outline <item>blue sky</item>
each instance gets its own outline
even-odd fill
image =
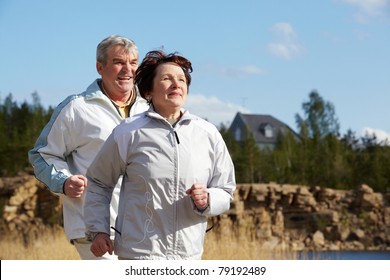
[[[390,136],[390,0],[295,0],[266,1],[260,0],[155,1],[149,0],[135,1],[65,0],[61,1],[25,0],[0,0],[0,97],[2,101],[11,92],[15,101],[32,101],[30,93],[37,91],[44,106],[56,105],[68,95],[83,91],[98,75],[95,68],[95,53],[97,44],[110,34],[119,34],[137,41],[141,60],[147,51],[163,48],[168,52],[178,52],[191,60],[194,68],[192,84],[186,106],[191,112],[205,118],[218,125],[222,123],[229,125],[237,112],[272,115],[296,130],[295,114],[303,116],[302,103],[308,101],[310,91],[316,90],[324,100],[333,103],[343,135],[349,128],[359,136],[375,132],[380,139]]]

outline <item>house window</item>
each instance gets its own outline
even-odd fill
[[[240,127],[236,128],[235,133],[235,140],[237,141],[241,141],[242,139],[242,133],[240,128],[238,128]]]
[[[268,124],[264,127],[264,133],[265,137],[270,138],[274,137],[274,129],[272,125]]]

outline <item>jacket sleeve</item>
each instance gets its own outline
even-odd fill
[[[204,215],[209,216],[214,216],[219,215],[225,212],[230,209],[230,205],[233,198],[233,193],[236,188],[235,175],[234,166],[228,150],[222,137],[218,132],[217,141],[215,148],[215,156],[213,166],[213,170],[211,179],[208,184],[209,200],[209,206],[203,213]]]
[[[37,140],[35,145],[28,153],[29,160],[33,167],[36,178],[42,182],[52,191],[56,193],[63,193],[63,185],[66,179],[70,176],[69,167],[66,161],[66,157],[69,153],[70,145],[69,147],[71,129],[66,122],[68,122],[67,115],[61,103],[53,113],[50,120],[45,126]]]
[[[88,186],[86,189],[86,193],[84,205],[84,220],[86,227],[86,233],[99,232],[104,232],[110,235],[110,202],[112,197],[112,193],[121,175],[125,174],[126,162],[121,159],[118,145],[115,140],[115,129],[112,134],[109,136],[87,171]]]

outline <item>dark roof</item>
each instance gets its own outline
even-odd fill
[[[270,115],[251,114],[247,114],[237,113],[236,118],[241,116],[242,121],[246,124],[253,134],[255,141],[259,143],[275,143],[276,139],[280,132],[290,130],[295,136],[296,134],[289,126]],[[274,130],[273,137],[266,137],[264,133],[264,129],[267,125],[271,125]]]

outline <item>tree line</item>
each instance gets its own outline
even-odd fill
[[[236,142],[228,128],[222,126],[221,130],[235,165],[237,182],[244,183],[262,183],[275,182],[281,184],[292,184],[327,187],[337,189],[353,189],[362,184],[367,184],[376,191],[383,192],[390,190],[390,147],[388,141],[380,141],[375,134],[367,134],[359,138],[351,129],[344,135],[340,135],[339,129],[340,127],[334,105],[330,102],[323,99],[317,91],[312,91],[309,95],[309,101],[302,103],[303,116],[296,114],[295,118],[298,129],[298,136],[288,131],[283,134],[279,134],[277,145],[275,149],[259,149],[250,131],[247,129],[245,140],[240,143]]]
[[[34,146],[35,142],[44,126],[48,122],[53,111],[52,107],[45,109],[41,104],[39,96],[37,92],[32,92],[32,103],[28,104],[27,100],[20,104],[14,100],[11,92],[4,100],[0,100],[0,176],[15,176],[18,172],[30,167],[27,154],[30,149]]]
[[[234,163],[236,172],[236,179],[238,183],[263,183],[274,182],[282,184],[295,184],[327,187],[339,189],[350,189],[355,188],[361,184],[367,184],[376,191],[384,192],[390,188],[390,147],[387,142],[379,141],[375,135],[368,135],[358,138],[355,132],[349,130],[342,137],[339,132],[339,123],[332,103],[324,100],[318,92],[314,91],[309,94],[309,101],[302,103],[303,115],[295,114],[296,122],[298,129],[297,136],[288,131],[279,135],[276,148],[260,150],[248,129],[244,142],[237,142],[227,127],[221,124],[219,129],[226,142]],[[43,127],[49,120],[54,108],[44,108],[41,104],[39,94],[35,91],[32,95],[32,104],[25,101],[21,103],[14,101],[11,93],[4,100],[0,100],[0,176],[14,176],[20,171],[30,167],[28,160],[27,153],[33,146]]]

